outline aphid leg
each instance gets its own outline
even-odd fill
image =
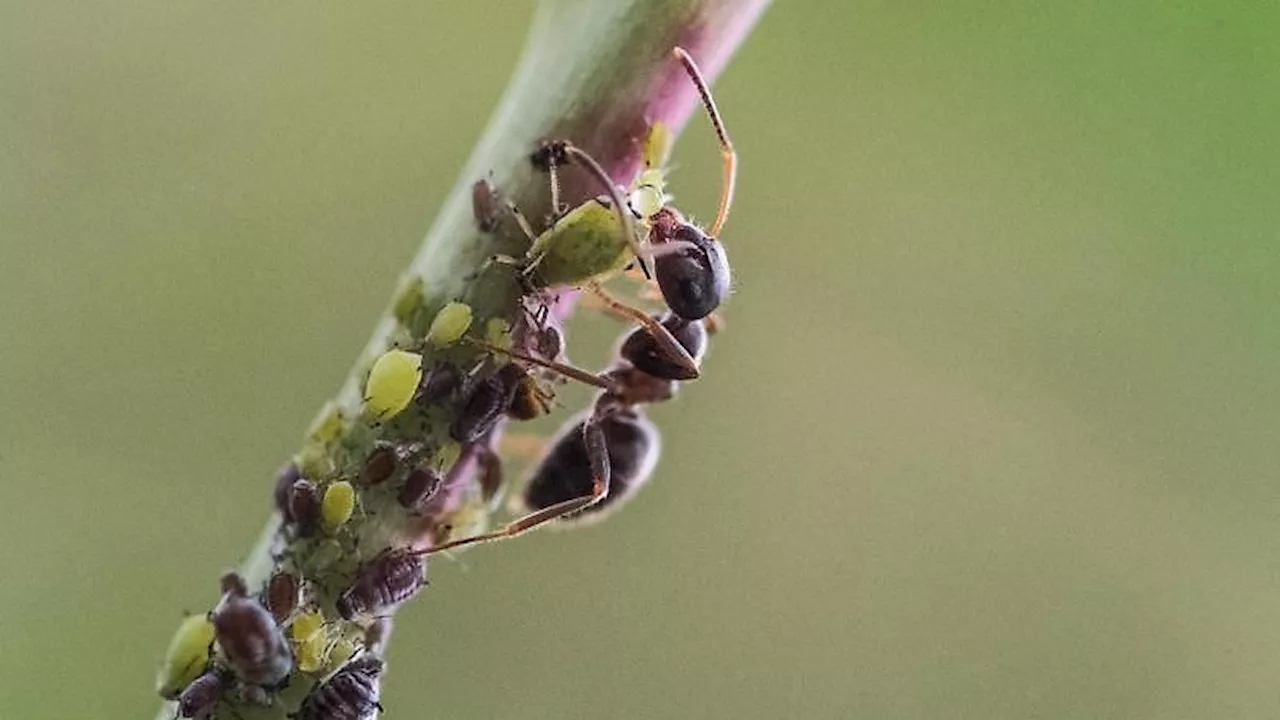
[[[614,392],[618,390],[617,384],[588,371],[568,364],[537,357],[518,350],[499,347],[483,341],[465,337],[464,342],[493,353],[505,355],[550,370],[566,377],[603,390]]]
[[[718,237],[727,219],[734,195],[737,163],[737,156],[708,86],[696,64],[687,51],[677,46],[672,53],[681,63],[697,89],[704,107],[716,133],[719,142],[723,163],[723,173],[721,193],[716,219],[709,229],[708,234],[713,237]]]
[[[611,471],[606,439],[595,417],[588,419],[583,426],[584,441],[592,469],[593,483],[590,494],[564,501],[525,515],[497,530],[447,542],[418,552],[424,556],[464,546],[512,538],[534,529],[553,520],[584,510],[607,496],[609,492]]]
[[[695,379],[701,375],[696,361],[689,353],[661,323],[648,314],[615,298],[593,281],[585,287],[600,299],[609,310],[627,317],[643,326],[654,339],[667,358],[688,371],[690,379]]]

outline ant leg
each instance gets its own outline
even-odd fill
[[[736,176],[737,156],[708,86],[696,64],[685,49],[677,47],[671,52],[681,63],[697,89],[703,105],[716,133],[722,155],[723,167],[722,185],[718,211],[714,222],[709,229],[708,235],[715,237],[719,235],[728,217],[734,194]]]
[[[697,363],[684,346],[680,344],[666,327],[660,322],[641,310],[616,299],[596,283],[592,282],[585,287],[598,297],[610,311],[629,318],[643,326],[654,339],[667,358],[686,370],[690,379],[697,379],[701,374]]]
[[[518,206],[508,200],[506,204],[508,211],[511,213],[517,224],[532,244],[536,242],[538,235],[533,229],[531,225]]]
[[[592,471],[593,482],[590,494],[561,502],[525,515],[494,531],[449,541],[425,550],[417,551],[417,554],[428,555],[468,545],[490,542],[515,537],[551,521],[588,508],[607,496],[609,492],[611,471],[606,439],[595,417],[590,417],[583,424],[583,436]]]
[[[560,197],[561,193],[560,181],[558,171],[557,155],[554,153],[550,153],[547,159],[547,170],[549,177],[549,181],[551,197],[551,212],[552,224],[562,216],[563,210]]]
[[[513,349],[502,348],[489,343],[471,338],[463,338],[462,341],[493,353],[501,354],[545,368],[566,377],[609,392],[618,392],[617,384],[590,372],[571,365],[541,358]]]
[[[565,141],[563,148],[566,154],[580,161],[607,191],[620,220],[628,244],[635,255],[646,278],[652,277],[648,267],[644,260],[644,251],[639,240],[639,234],[629,205],[623,198],[616,184],[589,153]]]

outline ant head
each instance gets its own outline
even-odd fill
[[[676,226],[668,239],[686,242],[690,246],[661,255],[654,260],[654,274],[667,305],[674,314],[688,321],[700,320],[715,311],[730,293],[731,273],[724,245],[697,227],[686,222]]]
[[[648,375],[664,380],[683,381],[693,379],[697,375],[691,375],[686,366],[674,362],[646,328],[638,327],[629,334],[619,347],[618,354],[637,369]],[[677,315],[669,314],[658,319],[694,361],[695,365],[700,362],[707,345],[707,334],[701,322],[687,320]]]

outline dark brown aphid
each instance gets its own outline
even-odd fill
[[[471,444],[477,442],[493,428],[510,406],[511,400],[523,371],[519,368],[508,370],[509,364],[496,373],[475,383],[457,412],[450,428],[452,438],[462,444]]]
[[[418,468],[410,473],[398,493],[397,498],[401,506],[411,511],[420,511],[440,488],[442,479],[438,472],[429,468]]]
[[[389,444],[380,443],[370,454],[360,475],[360,483],[367,486],[377,485],[387,480],[394,474],[398,464],[398,457],[395,448]]]
[[[417,594],[426,584],[426,560],[421,554],[398,548],[390,548],[360,566],[353,584],[341,593],[336,602],[336,609],[344,619],[350,620],[358,616],[381,615]]]
[[[384,668],[383,660],[373,655],[365,653],[345,664],[324,682],[312,690],[304,700],[296,716],[297,720],[368,720],[375,717],[380,710],[380,681]]]
[[[486,178],[481,178],[472,185],[472,198],[473,214],[479,231],[487,233],[493,231],[497,225],[500,210],[502,206],[496,190]]]
[[[553,393],[547,391],[535,375],[513,365],[507,365],[516,369],[520,374],[514,386],[514,390],[508,410],[508,414],[512,419],[522,421],[532,420],[547,414],[551,411],[555,397]]]
[[[178,718],[191,718],[195,720],[207,720],[211,718],[224,689],[224,679],[218,670],[208,670],[184,689],[178,699]]]
[[[452,398],[455,392],[462,386],[464,380],[463,373],[454,365],[445,363],[433,367],[427,374],[422,381],[416,398],[421,402],[432,404],[442,403]]]
[[[300,478],[294,482],[290,490],[289,501],[289,513],[292,518],[299,537],[308,537],[314,534],[318,526],[320,517],[320,497],[319,492],[314,483],[304,478]]]
[[[219,604],[211,613],[211,620],[214,626],[216,642],[227,665],[245,683],[271,688],[278,686],[287,679],[292,667],[292,658],[288,644],[271,614],[256,601],[245,596],[243,579],[233,573],[228,573],[224,578],[223,585],[225,594]]]
[[[279,471],[274,489],[273,496],[276,509],[280,512],[285,522],[292,522],[293,518],[290,509],[290,494],[293,484],[301,477],[300,472],[295,464],[290,462]]]
[[[299,584],[297,576],[282,570],[276,572],[269,581],[265,593],[265,598],[266,607],[278,624],[282,624],[290,617],[297,605]]]

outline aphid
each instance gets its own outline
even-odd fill
[[[411,511],[419,511],[439,489],[441,482],[441,475],[432,468],[419,468],[411,471],[397,495],[397,499],[401,506]]]
[[[513,419],[523,421],[532,420],[547,414],[551,411],[555,397],[553,393],[548,392],[533,374],[518,368],[521,374],[515,382],[514,389],[508,409],[508,415]],[[506,367],[515,367],[513,364]]]
[[[325,663],[324,669],[327,673],[344,664],[354,656],[360,647],[357,643],[346,637],[339,637],[328,644],[324,650]]]
[[[304,478],[300,478],[294,482],[290,491],[288,507],[299,537],[308,537],[315,533],[320,517],[320,494],[313,482]]]
[[[422,374],[422,358],[420,354],[394,349],[386,352],[377,359],[371,368],[365,391],[365,406],[368,413],[377,419],[387,419],[395,416],[405,409],[412,400],[418,389]]]
[[[454,417],[450,430],[451,437],[459,443],[468,444],[476,442],[491,430],[508,409],[520,378],[523,374],[523,370],[506,365],[497,372],[474,383]]]
[[[299,586],[298,577],[284,570],[280,570],[273,574],[267,585],[264,595],[265,605],[278,624],[283,624],[293,612],[297,605]]]
[[[178,698],[179,693],[203,673],[210,661],[210,651],[215,635],[214,625],[206,615],[191,615],[184,619],[172,638],[156,678],[156,688],[159,696],[172,700]]]
[[[416,595],[426,584],[426,560],[420,555],[403,549],[389,548],[359,567],[353,584],[341,593],[336,602],[336,608],[343,619],[350,620],[361,615],[379,615]]]
[[[487,233],[492,231],[497,227],[500,204],[496,190],[486,178],[481,178],[472,185],[472,204],[473,214],[479,231]]]
[[[349,481],[342,480],[331,483],[326,489],[321,503],[321,517],[325,527],[331,531],[345,524],[351,517],[354,511],[356,499],[353,485]]]
[[[317,610],[311,610],[299,614],[294,620],[290,628],[291,637],[295,643],[305,642],[322,629],[324,624],[323,614]]]
[[[445,363],[433,367],[422,383],[418,396],[421,402],[430,403],[440,403],[450,398],[463,384],[463,375],[457,367],[451,364]]]
[[[360,475],[360,483],[367,486],[378,485],[390,478],[395,472],[398,465],[398,457],[395,448],[388,444],[379,444],[370,454]]]
[[[289,499],[292,486],[301,476],[299,469],[295,463],[290,462],[279,471],[273,493],[273,497],[276,508],[286,523],[293,520],[289,506]]]
[[[216,670],[209,670],[204,673],[184,689],[177,700],[178,704],[178,718],[192,718],[196,720],[205,720],[211,718],[223,691],[225,683],[222,674]]]
[[[271,688],[277,686],[286,680],[293,666],[289,647],[271,614],[257,602],[242,594],[243,580],[233,573],[224,576],[224,589],[228,589],[221,601],[211,614],[217,644],[226,663],[239,678],[246,683]],[[226,580],[233,575],[237,580]]]
[[[485,322],[485,327],[484,338],[486,342],[501,347],[511,347],[512,340],[510,327],[504,319],[499,317],[494,317]]]
[[[464,335],[471,325],[473,317],[471,307],[465,303],[454,301],[446,304],[432,320],[427,336],[427,340],[437,347],[447,347],[452,345]]]
[[[384,667],[384,661],[373,655],[364,653],[344,665],[326,680],[311,691],[304,700],[296,716],[297,720],[370,720],[381,710],[380,700],[380,680]]]
[[[290,629],[296,662],[300,672],[313,673],[320,671],[326,663],[327,636],[324,631],[325,627],[324,618],[321,612],[315,610],[303,613],[296,618]]]

